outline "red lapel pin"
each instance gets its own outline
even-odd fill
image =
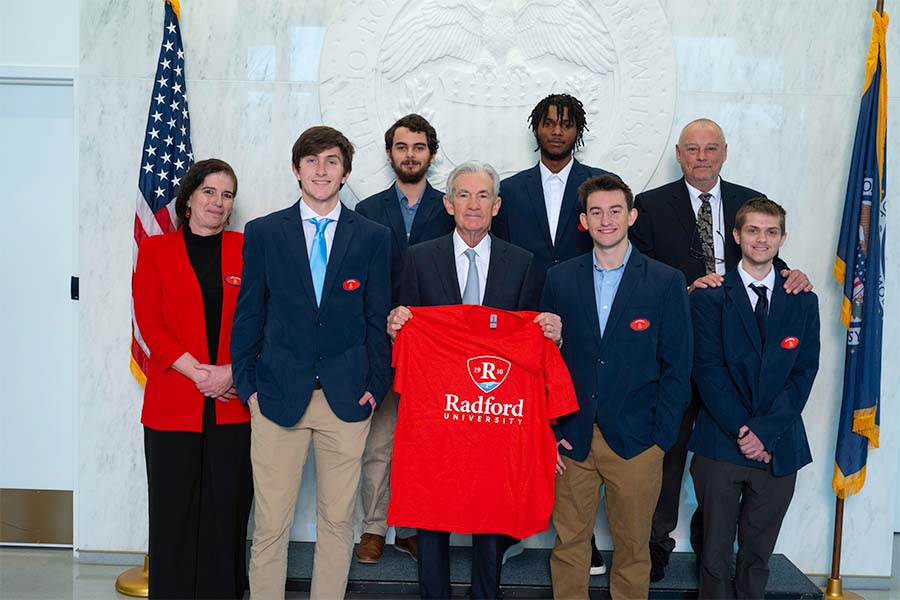
[[[223,278],[226,284],[233,286],[240,286],[241,282],[241,277],[236,275],[228,275]]]
[[[799,345],[799,339],[796,337],[790,336],[785,338],[781,341],[780,346],[785,349],[796,349]]]
[[[649,327],[650,323],[648,319],[642,318],[633,320],[630,324],[630,328],[635,331],[641,331],[645,330]]]
[[[344,290],[349,291],[354,291],[360,287],[360,282],[356,279],[348,279],[343,282],[342,286]]]

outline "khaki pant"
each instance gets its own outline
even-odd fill
[[[655,445],[631,459],[622,459],[609,447],[595,423],[590,451],[586,459],[580,462],[563,457],[567,470],[556,479],[555,500],[552,518],[557,534],[550,561],[553,596],[557,599],[588,598],[591,555],[590,541],[600,497],[600,485],[606,486],[606,514],[614,548],[614,554],[610,576],[610,592],[613,600],[648,598],[650,570],[649,540],[653,514],[659,494],[664,452]]]
[[[286,428],[273,423],[261,414],[256,404],[251,405],[251,458],[255,491],[255,527],[251,549],[250,572],[251,597],[255,600],[284,599],[289,535],[301,482],[302,471],[311,441],[315,451],[317,482],[317,516],[316,541],[310,598],[331,600],[344,597],[350,567],[354,538],[352,518],[360,472],[360,462],[371,420],[352,423],[342,421],[331,410],[321,390],[314,390],[306,413],[296,425]]]
[[[372,416],[371,425],[362,459],[362,480],[360,493],[364,515],[361,532],[385,536],[388,530],[387,515],[390,493],[390,474],[394,433],[397,420],[399,395],[391,388]],[[407,538],[416,534],[416,529],[396,527],[396,535],[400,538]]]

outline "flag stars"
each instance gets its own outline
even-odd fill
[[[174,128],[176,125],[177,123],[173,116],[167,123],[167,124],[169,127],[170,128]]]
[[[145,150],[145,151],[148,155],[149,156],[155,156],[156,154],[156,148],[148,145],[148,146]]]
[[[161,187],[158,187],[155,191],[157,198],[161,198],[165,193],[165,189]]]
[[[164,169],[161,169],[159,173],[157,175],[160,179],[164,180],[168,180],[168,176],[169,176],[168,172]]]
[[[160,158],[164,161],[163,162],[169,164],[167,163],[171,162],[171,155],[167,153],[166,153]]]
[[[163,94],[161,92],[155,99],[156,103],[158,104],[162,104],[165,102],[165,98]]]
[[[166,28],[170,34],[174,34],[176,29],[174,23],[170,23]]]
[[[156,82],[162,87],[168,87],[168,82],[166,78],[162,77],[160,77],[160,79]]]
[[[175,111],[179,109],[180,103],[174,100],[171,102],[170,107],[173,111]]]
[[[182,142],[180,143],[179,143],[177,147],[181,153],[185,153],[186,149],[186,145]],[[181,129],[183,135],[185,129],[183,126]]]
[[[171,52],[173,49],[173,44],[170,40],[164,44],[164,46],[167,52]],[[183,56],[181,50],[179,50],[179,59],[183,58]]]
[[[176,67],[174,70],[174,71],[179,78],[182,74],[182,70],[180,66],[176,66]]]
[[[183,60],[184,56],[183,50],[182,49],[178,49],[177,54],[179,60]]]
[[[187,156],[190,161],[193,161],[194,159],[193,154],[194,153],[191,152],[187,153]]]
[[[183,170],[184,166],[184,162],[180,159],[175,161],[174,165],[176,170]]]
[[[145,173],[152,173],[153,166],[149,163],[148,163],[143,166],[143,171],[144,169]]]
[[[183,124],[180,129],[182,136],[188,135],[187,134],[187,130],[185,126]],[[182,149],[182,153],[184,150],[185,149]]]
[[[158,111],[157,111],[150,116],[153,118],[154,122],[160,122],[162,118],[162,114]]]
[[[178,187],[180,184],[180,178],[176,177],[173,177],[172,183],[174,187]]]
[[[152,139],[158,139],[159,134],[159,130],[155,128],[151,130],[148,133]]]
[[[165,70],[170,68],[171,62],[170,60],[166,59],[164,59],[164,60],[160,62],[160,66]]]
[[[176,82],[173,87],[173,92],[176,93],[181,93],[182,90],[181,85],[181,84]]]
[[[173,139],[171,135],[168,135],[164,140],[164,141],[168,147],[172,145],[174,140]]]

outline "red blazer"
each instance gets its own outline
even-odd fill
[[[174,361],[187,351],[203,364],[209,361],[202,296],[198,280],[187,255],[183,231],[149,237],[141,243],[135,272],[132,281],[135,317],[142,337],[150,351],[150,361],[141,420],[145,426],[158,430],[201,431],[204,398],[192,381],[171,367]],[[231,364],[229,347],[233,315],[240,286],[243,234],[225,230],[222,243],[223,301],[217,364]],[[250,421],[249,412],[239,398],[226,402],[216,402],[216,424],[230,424]]]

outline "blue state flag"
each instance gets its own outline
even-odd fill
[[[866,74],[852,156],[834,272],[835,279],[843,288],[841,320],[847,330],[842,406],[838,428],[834,472],[832,486],[837,497],[845,498],[860,491],[865,481],[868,450],[879,446],[881,366],[884,302],[885,184],[887,81],[885,55],[885,35],[889,16],[874,11],[871,41],[866,60]]]

